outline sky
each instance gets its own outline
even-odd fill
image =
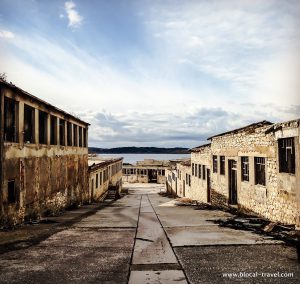
[[[262,120],[277,122],[300,118],[300,0],[294,0],[171,0],[75,0],[71,1],[51,0],[0,0],[0,73],[5,72],[8,81],[36,96],[90,123],[89,136],[89,146],[108,148],[126,146],[192,147],[207,143],[207,137]]]

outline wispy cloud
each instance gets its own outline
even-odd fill
[[[75,113],[91,124],[89,135],[91,145],[103,147],[142,145],[195,146],[206,140],[206,137],[264,119],[276,122],[300,117],[300,81],[298,77],[300,70],[300,29],[300,2],[296,0],[268,0],[240,1],[236,0],[212,1],[129,1],[133,5],[116,6],[115,1],[95,1],[94,6],[78,1],[78,8],[73,1],[67,1],[60,12],[72,28],[79,26],[83,19],[78,10],[90,19],[86,24],[84,33],[80,30],[75,34],[61,28],[60,20],[48,22],[49,18],[35,12],[35,21],[25,27],[19,27],[3,22],[0,30],[14,30],[14,40],[7,40],[1,35],[0,72],[6,72],[10,81],[37,96],[67,111]],[[60,8],[42,1],[38,10],[50,6],[55,16]]]
[[[78,12],[75,8],[76,6],[76,4],[75,3],[71,1],[67,1],[66,3],[65,1],[65,11],[67,15],[69,21],[68,25],[71,27],[78,27],[82,24],[83,18]],[[61,15],[60,16],[61,18]]]
[[[0,30],[0,38],[11,39],[15,37],[14,33],[13,33],[10,31],[4,30]]]

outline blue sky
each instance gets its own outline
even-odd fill
[[[91,146],[107,147],[122,146],[180,146],[191,147],[204,143],[206,137],[264,119],[276,122],[300,117],[300,71],[300,0],[244,0],[192,1],[102,0],[68,1],[0,0],[0,72],[6,72],[8,80],[29,92],[91,123],[89,137]]]

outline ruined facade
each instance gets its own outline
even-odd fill
[[[191,165],[189,170],[184,163],[178,163],[167,171],[167,190],[177,196],[184,196],[202,202],[206,202],[224,208],[232,207],[244,212],[257,214],[273,221],[277,221],[288,224],[295,224],[300,228],[300,137],[300,119],[276,124],[264,121],[210,137],[211,143],[191,149]],[[187,186],[186,179],[190,169],[191,185]],[[182,182],[185,177],[185,188]]]
[[[143,161],[139,161],[134,165],[127,164],[123,165],[123,181],[131,183],[151,183],[151,182],[155,183],[164,184],[166,181],[166,177],[165,172],[169,165],[169,161],[159,161],[151,159],[146,159]]]
[[[91,202],[95,201],[99,201],[104,199],[108,192],[109,188],[112,188],[116,190],[120,193],[122,188],[122,164],[123,158],[115,158],[117,159],[103,160],[93,159],[89,159],[89,186],[90,200]]]
[[[0,196],[0,217],[2,225],[12,225],[23,222],[25,218],[36,219],[45,213],[51,214],[57,212],[63,208],[76,204],[80,204],[89,200],[88,183],[88,150],[87,146],[88,132],[88,124],[81,120],[37,98],[17,87],[4,81],[0,80],[0,108],[1,112],[0,119],[1,134],[0,151],[1,155],[0,174],[1,191]]]
[[[191,150],[192,170],[192,185],[191,189],[193,198],[202,201],[225,207],[235,207],[242,211],[258,214],[274,221],[278,221],[288,224],[299,224],[300,190],[300,171],[299,132],[300,119],[282,123],[274,124],[264,121],[211,137],[211,145],[197,147]],[[206,173],[206,182],[204,182],[203,176],[204,170],[203,165],[205,165]],[[200,174],[203,178],[199,178],[199,168],[202,170]]]

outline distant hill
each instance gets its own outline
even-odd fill
[[[188,154],[188,148],[174,147],[176,148],[169,148],[149,147],[127,147],[109,148],[105,148],[89,147],[89,153],[92,154]]]

